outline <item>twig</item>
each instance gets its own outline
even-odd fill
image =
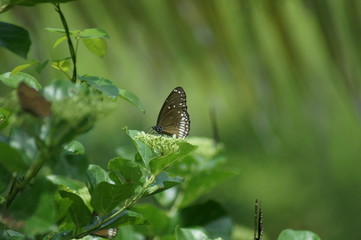
[[[61,19],[67,38],[69,49],[73,64],[73,75],[71,79],[71,81],[75,83],[76,81],[77,75],[76,56],[76,52],[75,52],[73,44],[71,40],[70,35],[69,29],[65,18],[61,10],[60,5],[59,3],[54,3],[55,9],[58,13]]]

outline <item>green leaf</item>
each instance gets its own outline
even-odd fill
[[[155,194],[161,192],[162,192],[179,184],[183,182],[184,180],[183,178],[179,177],[169,177],[167,173],[165,172],[163,172],[156,176],[155,182],[147,189],[146,195]]]
[[[202,231],[197,229],[192,229],[180,228],[178,225],[176,228],[176,239],[179,240],[208,240],[211,238],[208,238],[206,234]]]
[[[22,240],[26,239],[24,235],[20,233],[9,229],[7,230],[2,231],[2,229],[0,229],[0,237],[3,237],[4,239],[5,240]]]
[[[53,50],[55,48],[61,43],[67,39],[67,38],[66,34],[65,36],[63,36],[56,40],[54,44],[53,45]]]
[[[132,208],[132,209],[141,214],[145,217],[149,223],[149,225],[143,226],[138,226],[137,229],[142,232],[142,233],[147,234],[154,236],[160,236],[165,234],[168,232],[169,228],[172,223],[170,218],[165,212],[151,204],[139,204]]]
[[[74,141],[72,141],[66,145],[65,144],[64,149],[75,154],[84,154],[85,152],[84,146],[78,141],[72,140]]]
[[[135,184],[135,185],[139,183],[143,174],[142,173],[138,164],[135,162],[131,160],[123,159],[118,157],[110,160],[108,164],[108,169],[112,171],[109,173],[109,177],[115,182],[120,183]]]
[[[287,230],[283,230],[277,239],[278,240],[320,240],[319,236],[309,231],[305,231],[297,230],[285,229]]]
[[[10,145],[14,148],[16,149],[25,156],[27,157],[24,160],[28,166],[34,158],[38,151],[35,141],[34,137],[31,136],[26,132],[18,128],[12,128],[10,134]]]
[[[53,183],[53,184],[66,186],[67,187],[72,190],[76,191],[83,187],[84,185],[83,183],[69,178],[69,177],[54,175],[50,175],[46,177],[48,178],[47,179]]]
[[[32,66],[38,62],[34,61],[29,63],[21,65],[20,65],[16,67],[11,71],[11,75],[13,75],[22,71],[23,70],[28,68]]]
[[[89,163],[86,155],[81,155],[68,152],[64,151],[58,158],[54,158],[49,162],[49,166],[50,166],[53,174],[56,175],[68,177],[81,181],[85,181],[87,176],[87,171],[88,165]]]
[[[89,76],[85,75],[83,76],[78,76],[78,79],[86,82],[92,86],[96,89],[108,96],[114,99],[118,97],[119,93],[118,88],[109,80],[105,78],[94,76]]]
[[[39,82],[32,76],[28,74],[21,72],[15,74],[11,74],[11,72],[7,72],[0,75],[0,81],[4,84],[8,86],[13,88],[17,88],[20,83],[23,82],[24,82],[29,86],[36,89],[37,90],[41,89],[41,86]]]
[[[123,201],[129,198],[133,193],[131,185],[124,184],[122,185],[116,185],[105,182],[100,182],[94,190],[91,195],[91,204],[95,211],[99,212],[103,216],[107,214]]]
[[[162,157],[158,157],[151,160],[150,164],[151,172],[156,175],[163,171],[175,162],[180,160],[198,148],[186,142],[179,144],[179,149],[178,153],[172,154],[167,155]]]
[[[54,221],[58,222],[65,217],[67,213],[68,213],[71,206],[73,202],[68,198],[58,198],[57,200],[56,198],[57,206],[57,211],[56,220]]]
[[[107,172],[99,166],[98,165],[90,164],[87,170],[88,182],[89,180],[90,186],[90,192],[91,192],[97,187],[99,183],[104,182],[113,183],[109,176]]]
[[[0,22],[0,47],[4,47],[16,54],[26,59],[27,58],[27,54],[30,48],[31,42],[28,32],[25,29],[15,25],[3,22]]]
[[[67,198],[72,202],[69,213],[73,221],[77,228],[78,229],[84,227],[90,223],[92,218],[90,210],[87,207],[81,197],[74,193],[66,191],[61,191],[59,192],[62,198]]]
[[[3,193],[9,185],[12,179],[12,175],[11,172],[7,171],[4,167],[0,167],[0,193]],[[0,204],[1,206],[1,202],[0,200]]]
[[[231,177],[234,176],[234,173],[224,171],[216,169],[212,169],[207,171],[202,171],[187,178],[186,186],[184,187],[186,190],[184,193],[184,197],[181,206],[186,206],[190,204],[211,190],[222,182]]]
[[[106,228],[117,227],[123,225],[141,225],[148,224],[148,221],[144,218],[145,217],[141,214],[133,211],[127,210],[126,210],[122,212],[115,217],[114,217],[109,221],[108,221],[101,226],[101,228]],[[110,213],[113,214],[114,212]],[[106,217],[103,218],[106,219]]]
[[[70,70],[71,62],[71,58],[69,57],[66,58],[52,61],[51,66],[56,69],[64,72],[69,72]]]
[[[144,166],[148,168],[149,164],[149,163],[155,156],[155,155],[151,148],[149,148],[146,144],[141,141],[134,139],[136,135],[137,136],[139,132],[140,131],[132,130],[126,130],[126,132],[131,138],[144,164]]]
[[[105,41],[103,40],[105,39],[93,38],[83,38],[82,40],[87,49],[92,53],[100,58],[103,58],[106,54],[107,50],[107,46]]]
[[[4,108],[0,108],[0,131],[5,128],[8,124],[8,120],[10,115],[11,115],[11,112],[8,110]]]
[[[144,107],[143,106],[140,101],[138,97],[132,93],[126,90],[122,89],[118,89],[119,91],[119,96],[133,105],[138,108],[141,112],[145,113]]]
[[[48,63],[50,61],[46,60],[45,61],[39,62],[37,62],[36,67],[36,72],[39,74],[41,74],[42,71]]]
[[[56,209],[54,199],[54,195],[56,188],[51,182],[44,178],[37,178],[32,184],[30,188],[18,195],[10,207],[10,211],[16,219],[18,219],[22,221],[24,225],[23,229],[25,234],[28,235],[42,234],[56,228],[55,223],[56,213]],[[31,204],[31,207],[28,205]]]
[[[209,200],[209,201],[195,205],[184,208],[179,211],[178,216],[180,226],[185,227],[189,227],[200,226],[204,228],[207,232],[209,237],[213,238],[220,237],[227,239],[231,239],[233,225],[231,219],[227,213],[221,205],[215,201]]]
[[[44,88],[44,97],[49,100],[52,101],[57,101],[66,98],[71,97],[71,93],[77,91],[79,86],[80,85],[75,84],[68,80],[66,80],[58,79],[53,82],[45,87]]]
[[[210,200],[206,202],[202,203],[191,206],[184,208],[179,211],[179,217],[180,225],[185,227],[196,226],[204,226],[219,219],[226,217],[228,217],[227,213],[220,204],[214,201]]]
[[[57,33],[66,34],[65,29],[61,28],[48,28],[50,27],[44,29],[49,32],[53,32]],[[70,35],[76,35],[80,33],[80,30],[71,30],[69,31]]]
[[[86,29],[82,30],[79,36],[81,38],[96,38],[100,39],[109,38],[109,36],[107,32],[105,30],[96,28],[89,28],[91,29]]]
[[[0,164],[4,167],[10,172],[21,172],[26,170],[27,169],[27,165],[24,160],[23,160],[21,155],[18,151],[7,144],[0,142],[0,154],[1,152]]]

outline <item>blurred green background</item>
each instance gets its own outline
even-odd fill
[[[180,0],[80,0],[61,5],[71,30],[95,27],[105,29],[112,39],[107,40],[108,54],[103,60],[91,55],[81,44],[78,52],[79,74],[90,74],[109,78],[118,86],[133,92],[140,98],[146,110],[144,115],[125,101],[119,101],[116,109],[104,117],[91,132],[82,138],[92,162],[104,162],[114,156],[116,148],[128,143],[121,128],[126,125],[132,129],[145,130],[154,125],[161,105],[171,90],[179,84],[187,91],[189,111],[192,120],[191,136],[212,136],[210,109],[215,109],[221,140],[225,144],[228,158],[228,168],[239,173],[236,177],[224,183],[209,196],[222,202],[237,223],[253,228],[254,199],[259,198],[263,201],[265,233],[274,240],[284,228],[304,229],[315,231],[323,240],[361,239],[359,228],[361,220],[361,129],[360,125],[361,109],[360,81],[361,69],[361,1],[281,0],[216,0],[202,1]],[[29,30],[32,41],[29,59],[58,59],[69,56],[66,43],[52,50],[53,43],[60,35],[44,31],[44,27],[63,27],[51,4],[43,4],[32,7],[17,7],[0,15],[0,20],[16,24]],[[26,61],[4,49],[0,49],[0,73],[7,72]],[[44,85],[62,75],[49,67],[40,76],[33,73]],[[9,88],[0,85],[0,94],[10,92]]]

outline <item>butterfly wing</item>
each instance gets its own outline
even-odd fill
[[[189,115],[187,111],[186,96],[185,92],[182,87],[177,87],[171,92],[165,101],[162,107],[158,116],[157,122],[157,126],[161,127],[161,133],[169,135],[174,135],[178,138],[182,138],[188,136],[190,129],[190,119]]]
[[[19,97],[19,102],[23,110],[30,113],[31,114],[38,117],[46,117],[51,115],[51,104],[37,91],[23,82],[21,82],[18,87],[17,89],[18,99]]]

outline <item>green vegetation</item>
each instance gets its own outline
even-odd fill
[[[322,239],[357,239],[361,237],[358,227],[361,211],[357,206],[361,199],[358,187],[360,180],[360,77],[360,3],[349,1],[292,0],[286,1],[255,0],[165,1],[127,0],[115,1],[81,0],[71,1],[0,0],[0,131],[0,220],[1,238],[12,239],[66,239],[74,237],[94,238],[89,233],[109,227],[119,227],[118,239],[134,239],[138,236],[160,239],[201,239],[221,237],[225,239],[253,239],[253,213],[255,199],[262,199],[266,239],[318,239],[314,232]],[[183,142],[122,129],[126,125],[133,129],[145,130],[154,124],[161,104],[169,90],[179,85],[186,89],[191,120],[191,136]],[[51,102],[51,115],[24,105],[20,106],[16,93],[21,81],[39,91],[38,98]],[[213,110],[223,148],[208,138],[197,138],[192,136],[213,136],[210,110]],[[287,228],[306,231],[282,230]],[[210,208],[215,215],[209,217]]]

